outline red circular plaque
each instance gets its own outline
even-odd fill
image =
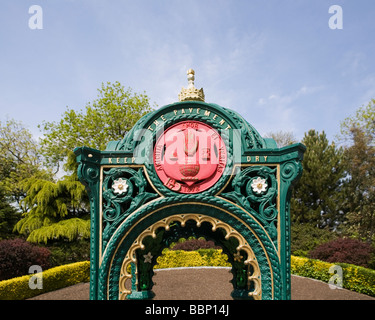
[[[227,152],[225,144],[218,132],[211,127],[204,123],[196,121],[182,121],[168,128],[159,138],[155,145],[153,159],[156,172],[158,176],[166,187],[176,192],[183,193],[198,193],[208,189],[216,183],[222,175],[227,161]]]

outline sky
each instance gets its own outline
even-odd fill
[[[206,100],[237,111],[263,135],[279,131],[292,132],[299,141],[309,129],[324,131],[331,142],[339,132],[341,122],[375,97],[375,0],[342,1],[336,0],[141,0],[134,1],[118,0],[32,0],[2,0],[0,26],[0,122],[12,119],[22,122],[38,138],[43,134],[37,127],[44,121],[59,121],[67,108],[80,110],[96,98],[102,83],[119,81],[125,88],[131,87],[137,93],[146,93],[158,108],[178,101],[178,92],[187,85],[186,71],[191,68],[195,69],[195,87],[204,89]],[[38,5],[43,11],[28,10],[34,5]],[[341,9],[328,12],[333,4]]]

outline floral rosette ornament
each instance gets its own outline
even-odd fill
[[[266,179],[260,178],[262,177],[258,177],[252,181],[251,186],[254,193],[260,194],[266,191],[268,186]]]
[[[124,193],[126,193],[128,189],[128,185],[126,179],[119,178],[115,180],[114,181],[112,185],[112,189],[115,194],[121,195]]]

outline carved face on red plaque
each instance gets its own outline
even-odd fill
[[[225,144],[218,132],[206,124],[196,121],[182,121],[168,128],[160,137],[156,143],[154,150],[154,164],[157,174],[165,186],[174,191],[182,193],[197,193],[206,190],[215,184],[222,175],[227,161],[227,152]]]

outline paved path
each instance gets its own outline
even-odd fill
[[[156,284],[153,288],[155,295],[155,300],[231,300],[230,292],[232,291],[232,286],[230,282],[232,275],[227,268],[180,268],[178,269],[161,269],[155,272],[153,280]],[[344,289],[330,289],[329,285],[323,282],[315,280],[292,275],[292,300],[375,300],[375,298]],[[30,300],[89,300],[89,283],[82,283],[76,285],[34,297]]]

